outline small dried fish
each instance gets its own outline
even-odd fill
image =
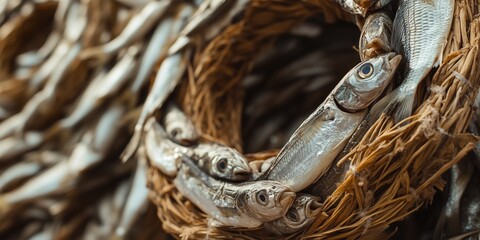
[[[80,173],[105,159],[110,151],[118,135],[121,125],[118,120],[128,111],[128,105],[120,98],[111,105],[102,115],[98,121],[93,127],[93,128],[86,132],[81,141],[76,146],[68,160],[70,167],[70,171],[76,173]]]
[[[164,0],[162,1],[151,1],[144,6],[141,11],[136,14],[125,27],[119,36],[107,43],[102,46],[86,49],[84,51],[81,55],[82,58],[89,58],[94,56],[98,56],[102,57],[110,55],[115,53],[122,48],[138,39],[142,38],[158,21],[160,17],[164,14],[172,2],[169,0]]]
[[[190,55],[189,50],[182,52],[167,56],[161,64],[152,87],[143,106],[140,116],[135,127],[134,134],[121,157],[124,162],[131,158],[134,154],[138,147],[142,138],[144,126],[148,118],[154,114],[163,104],[164,102],[177,85],[184,73],[187,65],[186,57]],[[172,34],[174,34],[182,28],[186,23],[188,17],[193,10],[190,5],[181,5],[182,7],[177,15],[177,20],[173,29]]]
[[[1,139],[16,133],[20,133],[26,130],[32,122],[38,121],[39,116],[42,117],[49,113],[51,114],[52,109],[58,111],[55,107],[57,97],[62,92],[58,90],[63,82],[64,77],[71,64],[75,59],[81,48],[80,44],[74,44],[68,51],[67,56],[59,62],[59,66],[56,67],[50,79],[42,90],[34,95],[27,103],[22,111],[14,116],[6,120],[0,124],[0,139]],[[15,116],[19,117],[12,121],[12,120]]]
[[[438,66],[442,60],[442,50],[446,42],[453,18],[454,0],[438,0],[434,1],[420,0],[416,1],[404,0],[400,0],[398,9],[393,24],[393,28],[391,45],[394,50],[404,55],[406,62],[405,76],[401,85],[382,99],[373,107],[372,112],[375,116],[379,116],[383,112],[388,112],[395,110],[393,114],[394,119],[398,122],[411,115],[414,107],[417,87],[434,66]]]
[[[296,194],[288,187],[275,181],[265,181],[245,182],[237,184],[233,184],[219,181],[212,178],[204,173],[188,158],[182,156],[182,166],[174,181],[178,190],[204,212],[213,218],[215,224],[220,226],[243,227],[250,228],[259,227],[264,221],[271,221],[284,215],[293,202]]]
[[[137,58],[140,50],[139,47],[134,45],[128,49],[126,53],[120,59],[106,74],[104,69],[96,74],[94,78],[81,96],[79,102],[75,107],[73,113],[59,122],[59,127],[67,129],[71,128],[78,124],[82,121],[94,111],[104,104],[108,100],[116,95],[131,79],[138,64]]]
[[[43,133],[35,132],[27,132],[22,136],[11,136],[4,139],[0,140],[0,162],[12,159],[20,155],[40,146],[44,140],[45,137]]]
[[[26,154],[24,158],[21,162],[15,164],[4,171],[0,175],[0,190],[2,190],[7,186],[13,182],[32,176],[38,173],[43,169],[59,162],[68,158],[62,154],[46,151],[39,151]]]
[[[189,146],[197,142],[199,137],[197,133],[196,129],[191,119],[190,119],[173,103],[168,103],[165,109],[165,112],[162,121],[162,123],[165,127],[167,134],[171,140],[175,142],[184,146]]]
[[[33,200],[47,195],[64,191],[73,185],[76,179],[71,177],[73,173],[70,170],[68,162],[62,161],[38,175],[32,178],[23,185],[10,192],[0,195],[0,216],[1,216],[10,210],[15,205]]]
[[[366,20],[360,36],[359,47],[360,57],[362,61],[367,60],[382,54],[386,53],[391,52],[390,42],[390,38],[393,24],[392,20],[386,12],[377,12],[368,16]]]
[[[245,180],[249,176],[251,171],[245,158],[234,149],[215,143],[201,143],[193,148],[185,148],[170,141],[167,136],[164,129],[151,117],[146,127],[145,144],[146,153],[151,164],[159,168],[165,174],[172,177],[176,175],[178,170],[178,164],[177,159],[179,154],[186,154],[194,160],[196,164],[211,176],[217,178],[234,181]]]
[[[450,181],[447,201],[446,202],[440,214],[434,233],[434,239],[440,239],[462,233],[460,230],[460,203],[463,195],[472,176],[473,171],[473,167],[470,162],[463,161],[453,166],[450,170]],[[469,160],[468,158],[464,160]]]
[[[180,35],[175,42],[174,42],[169,50],[169,54],[173,54],[179,52],[191,43],[194,36],[198,37],[199,36],[208,41],[218,34],[220,31],[231,23],[234,17],[244,10],[249,1],[247,0],[205,0],[199,7],[183,30],[181,31]]]
[[[285,215],[271,222],[266,222],[263,227],[270,232],[280,235],[293,234],[291,233],[297,232],[305,228],[309,225],[314,221],[321,210],[322,204],[319,197],[307,194],[299,194],[290,208]]]
[[[348,72],[328,97],[300,126],[280,152],[270,168],[260,179],[266,179],[279,181],[291,187],[297,192],[302,190],[316,181],[330,166],[332,162],[346,144],[348,140],[367,114],[369,105],[380,96],[391,80],[401,60],[401,56],[393,53],[389,53],[367,61],[362,62]]]
[[[119,238],[124,239],[133,226],[135,222],[146,210],[149,202],[148,197],[148,189],[146,185],[147,181],[147,177],[146,154],[144,148],[141,146],[137,152],[138,157],[137,162],[137,166],[126,202],[122,209],[121,216],[115,229],[114,232],[115,237]]]

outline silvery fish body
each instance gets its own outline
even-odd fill
[[[368,16],[363,27],[360,38],[359,45],[359,51],[361,60],[363,61],[391,51],[390,42],[392,27],[393,23],[391,18],[384,12],[377,12]]]
[[[426,76],[434,66],[441,64],[442,52],[444,47],[450,30],[453,16],[454,0],[400,0],[398,9],[393,23],[392,44],[391,44],[395,51],[403,54],[406,64],[404,79],[400,86],[381,100],[374,108],[375,115],[380,115],[381,112],[395,110],[394,117],[397,122],[411,115],[414,104],[416,90],[418,85]]]
[[[203,211],[214,219],[214,223],[219,226],[241,227],[250,228],[259,227],[264,221],[271,221],[283,216],[294,201],[295,195],[291,188],[275,181],[264,181],[246,182],[234,184],[216,180],[210,177],[203,172],[188,158],[182,157],[182,165],[174,181],[177,188],[181,193]]]
[[[234,181],[244,180],[249,177],[251,171],[245,158],[237,151],[229,147],[214,143],[201,143],[196,146],[191,148],[187,148],[177,144],[169,140],[164,129],[153,118],[148,121],[145,137],[145,147],[148,158],[153,166],[157,167],[166,175],[173,177],[177,174],[178,168],[178,163],[177,161],[179,154],[184,154],[192,158],[199,167],[211,176],[216,178]]]
[[[285,215],[271,222],[267,222],[264,224],[264,228],[273,233],[280,235],[284,235],[294,233],[303,229],[313,222],[317,216],[320,212],[322,205],[319,197],[307,194],[299,194],[290,208]]]
[[[303,122],[280,152],[270,168],[259,178],[279,181],[291,187],[297,192],[301,191],[317,180],[330,166],[333,161],[346,144],[353,133],[367,114],[369,105],[380,96],[392,78],[401,59],[400,55],[389,53],[361,63],[349,71],[323,103]]]

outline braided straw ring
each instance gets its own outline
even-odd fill
[[[473,149],[476,137],[465,133],[475,109],[473,105],[480,82],[480,5],[474,0],[457,0],[455,4],[454,21],[443,56],[443,61],[427,85],[423,100],[415,113],[410,117],[395,125],[388,116],[383,116],[372,125],[359,142],[338,164],[349,164],[350,170],[332,194],[325,200],[322,212],[313,224],[303,232],[294,234],[289,238],[344,239],[384,239],[389,236],[384,232],[390,224],[403,219],[426,203],[431,202],[436,189],[443,189],[445,182],[440,176]],[[251,64],[256,54],[267,46],[277,37],[311,16],[322,13],[327,22],[351,18],[331,1],[322,0],[289,1],[252,0],[241,20],[229,26],[211,42],[196,52],[188,74],[188,80],[184,81],[177,96],[186,112],[191,116],[203,135],[235,147],[241,150],[240,125],[242,106],[237,99],[242,95],[240,80],[249,72]],[[178,192],[170,179],[163,175],[151,165],[148,174],[151,199],[157,207],[157,212],[165,230],[178,238],[187,239],[209,238],[240,239],[274,239],[261,229],[222,229],[209,227],[207,215],[194,206]],[[225,114],[225,109],[229,109],[229,114]]]

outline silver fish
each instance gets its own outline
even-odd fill
[[[138,147],[142,138],[144,127],[147,119],[155,113],[162,105],[169,95],[174,89],[182,77],[187,67],[186,57],[190,55],[190,51],[186,50],[186,51],[167,56],[161,64],[152,87],[146,99],[134,130],[134,134],[121,157],[124,162],[131,158],[134,154]],[[193,10],[189,5],[181,5],[183,6],[176,17],[180,20],[174,22],[172,34],[173,35],[177,34],[186,23],[187,20]]]
[[[132,185],[128,194],[125,204],[122,209],[120,216],[121,216],[116,227],[115,228],[114,233],[115,237],[119,238],[124,239],[130,230],[134,225],[135,222],[147,209],[149,201],[148,194],[148,189],[146,185],[147,181],[147,177],[146,154],[144,148],[140,147],[137,153],[138,157],[137,162],[137,167],[132,181]]]
[[[446,237],[462,233],[460,230],[460,203],[463,195],[472,176],[473,172],[473,167],[471,163],[466,161],[461,161],[450,169],[450,185],[448,193],[448,197],[438,219],[437,224],[435,228],[434,235],[434,239],[442,239]],[[470,158],[466,158],[465,160],[470,160]]]
[[[35,132],[27,132],[22,136],[11,136],[4,139],[0,140],[0,162],[12,159],[22,154],[40,146],[45,139],[45,135],[43,133]]]
[[[162,122],[169,137],[173,141],[179,144],[186,146],[192,145],[193,143],[197,142],[199,137],[195,127],[191,119],[190,119],[173,103],[169,103],[166,107]]]
[[[299,194],[290,208],[284,216],[271,222],[266,222],[263,227],[270,232],[279,235],[284,235],[289,234],[300,231],[312,223],[317,217],[321,210],[322,204],[319,197],[307,194]]]
[[[171,2],[172,1],[165,0],[163,1],[152,1],[146,4],[130,21],[119,35],[119,36],[104,45],[87,49],[81,54],[81,58],[89,58],[95,56],[101,56],[113,54],[120,50],[123,47],[133,42],[138,39],[141,39],[151,28],[157,24],[158,20],[166,11]]]
[[[394,50],[404,55],[406,64],[405,75],[404,79],[401,85],[378,102],[371,111],[378,117],[382,112],[388,112],[395,110],[392,117],[398,122],[411,115],[413,110],[416,90],[419,83],[423,80],[433,67],[440,64],[442,60],[442,52],[449,33],[453,16],[454,0],[400,0],[398,9],[393,24],[392,41],[391,45]]]
[[[192,158],[196,163],[201,168],[211,176],[216,178],[234,181],[245,180],[249,175],[251,171],[245,158],[237,151],[231,148],[215,143],[201,143],[193,148],[185,148],[170,141],[167,136],[164,129],[152,118],[148,121],[145,139],[145,147],[147,155],[152,165],[158,167],[165,174],[172,177],[176,175],[178,170],[178,166],[177,159],[179,154],[185,154]]]
[[[293,202],[296,194],[288,187],[278,182],[272,181],[264,181],[246,182],[235,184],[215,180],[204,173],[188,158],[182,156],[182,166],[179,170],[174,182],[178,190],[198,207],[216,221],[213,225],[224,226],[253,228],[258,227],[265,221],[271,221],[284,215]]]
[[[131,87],[132,92],[137,94],[145,84],[149,78],[152,73],[154,67],[164,51],[166,50],[170,39],[172,34],[176,34],[175,31],[173,22],[175,21],[175,17],[169,16],[162,19],[162,20],[155,29],[141,59],[139,68]]]
[[[126,52],[110,70],[107,74],[105,69],[100,70],[95,76],[80,97],[80,99],[74,108],[74,110],[68,117],[63,119],[59,122],[59,126],[66,129],[71,128],[78,124],[82,121],[94,111],[104,104],[108,100],[115,96],[127,84],[128,84],[135,72],[138,62],[137,60],[140,50],[137,44],[128,48]]]
[[[22,161],[8,168],[0,174],[0,190],[2,190],[8,185],[21,179],[27,178],[34,175],[38,173],[43,169],[59,162],[68,158],[62,154],[46,151],[39,151],[26,154]]]
[[[383,12],[377,12],[368,16],[366,20],[363,28],[361,34],[359,44],[360,57],[362,61],[372,58],[384,53],[391,52],[390,41],[391,33],[393,24],[392,20],[387,13]]]
[[[329,168],[332,162],[346,144],[348,140],[367,114],[369,105],[380,96],[391,80],[401,60],[401,56],[394,53],[389,53],[367,61],[362,62],[349,71],[323,103],[303,122],[280,152],[270,168],[260,179],[266,179],[279,181],[291,187],[297,192],[302,190],[314,182]]]
[[[200,36],[207,41],[211,40],[215,36],[224,28],[230,24],[235,16],[241,12],[249,2],[248,0],[205,0],[199,7],[183,30],[181,31],[180,35],[172,45],[169,50],[169,54],[173,54],[178,52],[187,46],[192,42],[192,38],[196,36]]]

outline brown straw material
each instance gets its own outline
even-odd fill
[[[440,176],[462,158],[473,148],[477,138],[465,132],[474,111],[473,105],[480,82],[480,7],[477,0],[456,0],[454,21],[443,56],[443,61],[430,80],[425,81],[424,99],[414,115],[395,125],[388,116],[383,116],[373,124],[358,144],[339,164],[347,164],[351,167],[344,179],[330,197],[325,200],[323,211],[312,225],[303,232],[287,237],[291,238],[340,239],[385,239],[390,235],[385,231],[391,223],[401,220],[432,199],[436,189],[443,189],[445,183]],[[294,1],[257,1],[252,2],[240,21],[228,27],[201,52],[197,53],[189,73],[189,80],[183,88],[183,108],[192,116],[198,127],[206,135],[240,149],[241,142],[240,138],[242,102],[242,91],[239,82],[250,69],[250,65],[256,54],[271,43],[277,35],[285,32],[308,17],[319,12],[325,12],[327,20],[332,21],[336,18],[349,18],[328,0]],[[155,203],[164,229],[178,238],[187,239],[211,238],[216,239],[274,239],[261,229],[220,229],[207,226],[209,218],[180,194],[170,180],[150,165],[149,172],[149,184],[151,200]],[[317,12],[312,10],[312,6],[316,7]]]

